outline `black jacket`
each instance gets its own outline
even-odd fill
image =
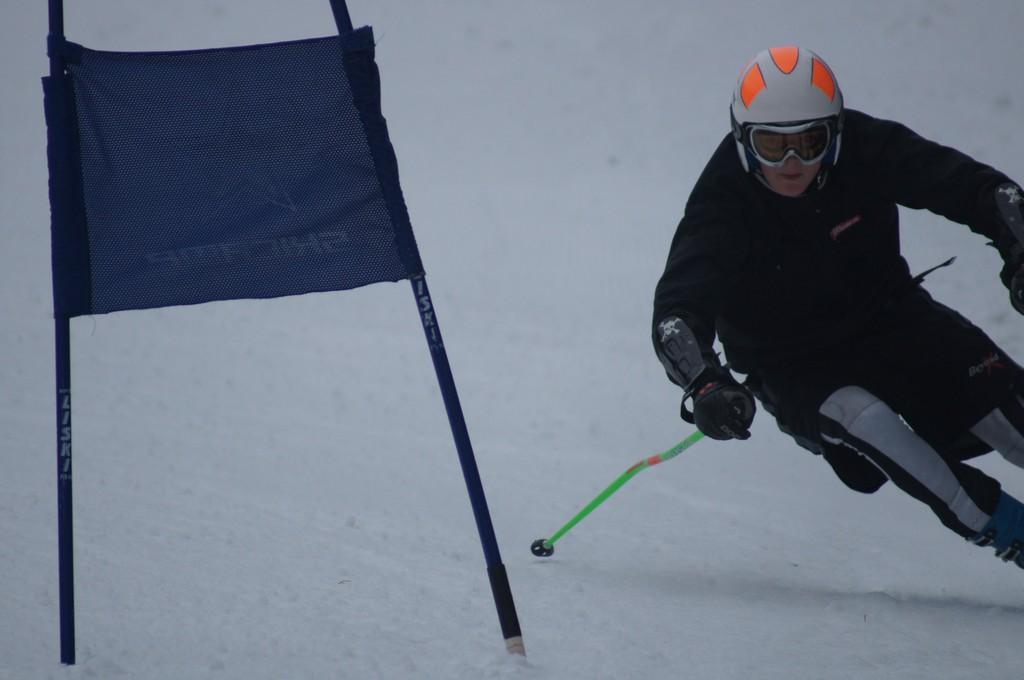
[[[893,295],[912,284],[908,266],[900,252],[898,206],[927,209],[970,228],[1001,245],[1012,240],[998,216],[994,198],[995,187],[1010,180],[1001,173],[953,149],[926,140],[900,124],[847,109],[839,158],[823,186],[797,198],[782,197],[742,170],[731,134],[720,144],[695,185],[671,246],[667,266],[655,292],[654,323],[674,314],[687,319],[704,350],[710,351],[716,329],[732,368],[744,373],[837,343],[865,324]]]

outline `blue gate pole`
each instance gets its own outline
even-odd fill
[[[59,575],[60,645],[61,663],[68,665],[75,664],[74,579],[73,558],[72,456],[71,396],[70,383],[70,323],[68,317],[55,318],[57,422],[58,545]]]
[[[502,563],[486,500],[453,377],[430,295],[424,275],[420,274],[410,279],[453,435],[485,557],[489,579],[503,636],[509,653],[525,654],[525,649],[506,570]]]
[[[70,321],[69,317],[55,316],[56,419],[58,530],[59,615],[60,629],[60,662],[67,665],[75,665],[74,577],[73,562],[72,448],[70,352]],[[65,66],[63,60],[53,48],[53,42],[64,38],[63,0],[48,0],[50,53],[49,58],[50,76],[56,78],[63,75]]]
[[[353,26],[345,0],[330,0],[331,7],[340,35],[344,36],[353,30]]]

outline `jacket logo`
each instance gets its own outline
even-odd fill
[[[998,193],[1006,194],[1008,203],[1013,204],[1024,202],[1024,197],[1022,197],[1020,190],[1017,186],[1010,184],[1012,185],[1005,185],[996,190]]]
[[[663,341],[669,337],[681,333],[679,326],[683,321],[677,317],[671,317],[659,323],[660,339]]]
[[[1001,369],[1005,367],[999,360],[1001,359],[997,353],[993,353],[986,357],[978,364],[970,367],[968,372],[970,379],[984,374],[991,375],[994,369]]]
[[[862,216],[858,214],[853,217],[843,221],[832,228],[830,232],[830,236],[833,241],[837,241],[839,236],[848,229],[861,221]]]

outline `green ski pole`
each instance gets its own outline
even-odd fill
[[[531,552],[537,557],[547,557],[553,554],[555,543],[578,523],[606,500],[634,476],[642,470],[666,461],[678,455],[704,437],[703,433],[698,430],[673,447],[666,451],[646,458],[634,464],[615,480],[562,527],[549,538],[538,539],[531,544]]]

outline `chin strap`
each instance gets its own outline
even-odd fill
[[[813,184],[816,190],[821,191],[824,187],[827,180],[829,176],[830,167],[823,166],[819,172]]]

